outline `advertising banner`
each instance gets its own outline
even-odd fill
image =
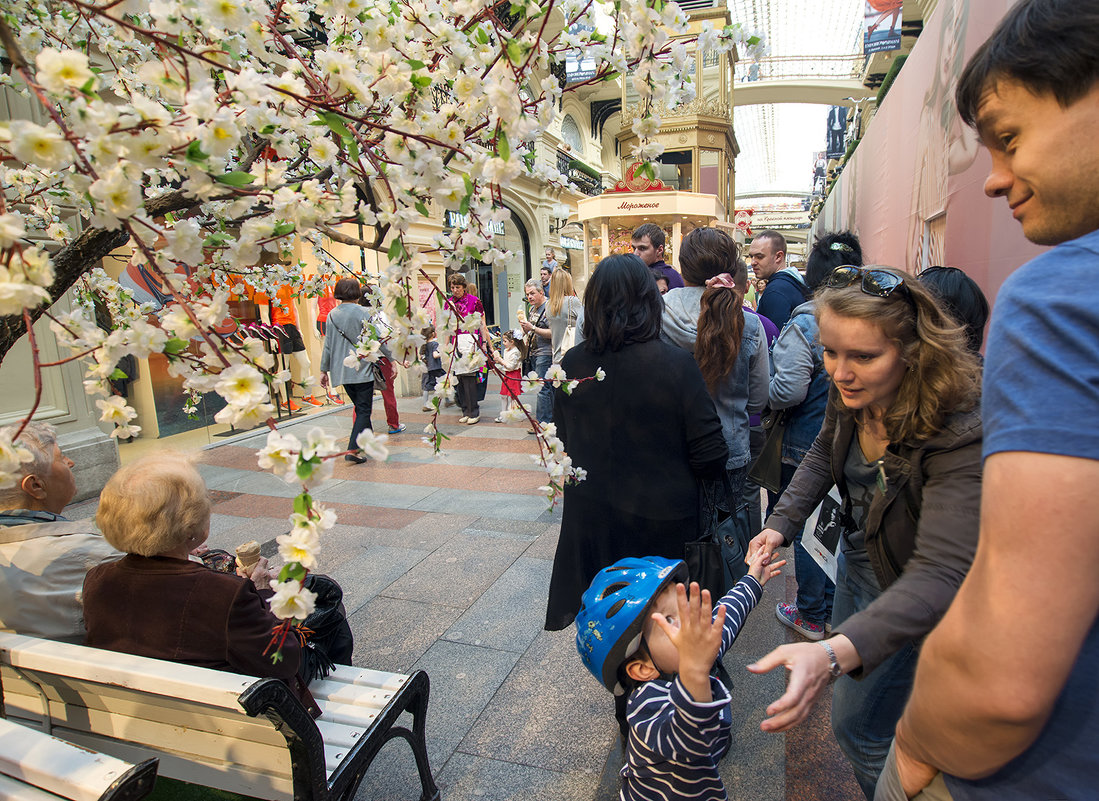
[[[864,55],[885,51],[898,50],[901,46],[901,20],[904,0],[866,0],[865,9]]]

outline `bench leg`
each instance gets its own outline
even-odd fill
[[[413,725],[411,736],[405,736],[413,751],[421,781],[422,791],[420,801],[438,801],[440,795],[431,773],[429,765],[426,743],[426,719],[429,696],[429,679],[426,673],[420,671],[414,679],[418,679],[422,676],[422,688],[417,686],[414,700],[409,705],[409,710],[413,716]]]
[[[397,737],[404,739],[410,746],[414,756],[421,783],[422,791],[418,801],[439,801],[440,793],[431,773],[426,744],[426,716],[429,698],[429,679],[425,672],[417,671],[402,691],[405,697],[402,711],[408,711],[413,717],[412,729],[402,726],[392,725],[379,736],[372,746],[365,762],[343,786],[343,791],[333,795],[334,801],[352,801],[376,755],[386,743]]]

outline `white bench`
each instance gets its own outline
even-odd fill
[[[0,673],[6,717],[74,743],[135,763],[157,756],[161,776],[267,799],[305,801],[352,798],[377,752],[390,738],[403,737],[413,750],[421,784],[420,801],[434,801],[440,797],[428,764],[425,736],[429,683],[424,671],[403,675],[343,666],[309,687],[323,713],[315,722],[283,682],[0,632]],[[395,724],[404,710],[412,714],[412,729]]]
[[[157,770],[157,759],[149,759],[138,766],[88,750],[5,719],[0,719],[0,798],[16,801],[134,801],[145,797],[153,788]]]

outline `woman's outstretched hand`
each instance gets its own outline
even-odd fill
[[[767,732],[781,732],[790,729],[804,721],[812,710],[823,690],[830,682],[830,661],[824,648],[818,643],[803,642],[780,646],[753,664],[746,666],[749,671],[758,674],[767,673],[779,666],[785,667],[790,673],[787,689],[783,695],[767,707],[766,712],[769,717],[762,722],[760,728]],[[854,653],[854,649],[842,634],[828,640],[835,650]]]
[[[758,551],[762,550],[768,555],[773,554],[775,550],[785,545],[785,539],[781,533],[773,529],[769,529],[765,528],[749,542],[744,562],[750,566]]]

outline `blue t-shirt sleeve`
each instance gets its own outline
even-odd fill
[[[982,410],[984,429],[984,457],[1003,451],[1023,451],[1099,459],[1099,307],[1088,290],[1099,277],[1099,231],[1045,252],[1009,277],[998,294],[990,332],[985,365]]]

